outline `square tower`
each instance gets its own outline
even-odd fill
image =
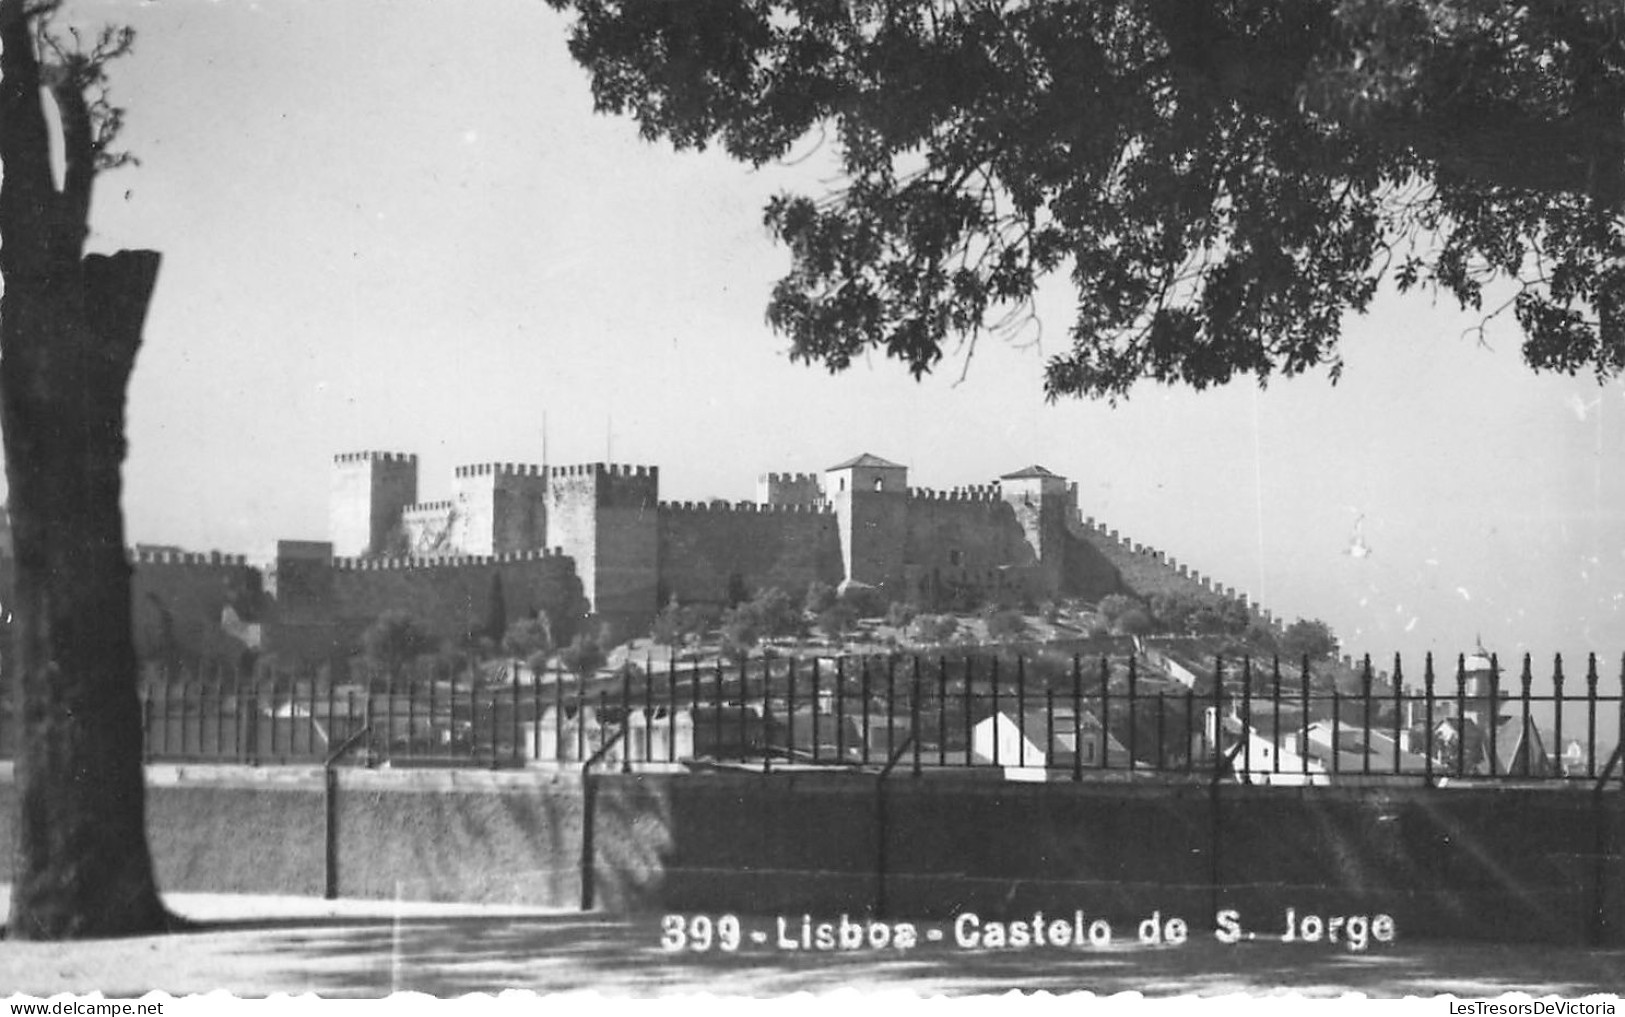
[[[534,464],[488,463],[460,466],[455,469],[451,528],[458,553],[474,555],[492,555],[545,548],[546,544],[546,504],[547,478],[543,468]]]
[[[907,467],[867,453],[828,468],[825,472],[824,494],[835,509],[841,542],[845,580],[882,588],[900,595],[903,587],[906,529]]]
[[[400,525],[403,509],[417,501],[418,460],[416,454],[368,451],[336,454],[333,459],[329,535],[334,554],[341,557],[375,556],[384,553],[391,536]]]
[[[1063,575],[1069,519],[1076,514],[1073,495],[1066,479],[1037,464],[999,477],[1000,496],[1011,507],[1034,557],[1039,564],[1050,594],[1059,589]]]
[[[597,463],[547,468],[546,545],[573,557],[585,596],[595,613],[633,624],[644,624],[657,613],[659,581],[658,467]]]

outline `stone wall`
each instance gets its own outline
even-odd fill
[[[295,554],[296,546],[279,555],[276,569],[278,602],[267,629],[266,647],[285,662],[311,662],[354,651],[360,633],[386,610],[402,610],[438,639],[458,641],[471,632],[484,631],[491,618],[491,600],[500,582],[507,624],[543,611],[564,628],[577,622],[587,609],[572,559],[552,551],[534,551],[492,556],[391,559],[320,558],[311,553]]]
[[[996,488],[942,492],[925,489],[911,489],[907,502],[904,556],[910,580],[910,595],[928,604],[939,594],[945,595],[956,586],[966,586],[990,595],[1010,584],[1020,585],[1010,570],[1014,567],[1024,577],[1038,561],[1011,506],[998,496]]]
[[[701,503],[662,503],[659,507],[659,570],[662,598],[676,597],[682,603],[729,604],[732,594],[750,594],[769,587],[779,587],[797,598],[814,581],[835,585],[841,581],[841,550],[835,514],[827,509],[792,506],[762,506],[747,502],[735,506]]]
[[[260,571],[246,564],[243,556],[165,552],[132,553],[132,614],[137,650],[142,659],[161,666],[194,668],[201,662],[235,662],[248,650],[260,648],[262,625],[269,607]]]
[[[1088,554],[1104,559],[1119,573],[1125,590],[1147,600],[1154,596],[1181,594],[1204,600],[1238,602],[1262,622],[1280,624],[1270,612],[1253,602],[1248,595],[1200,573],[1159,550],[1136,542],[1092,518],[1079,520],[1075,516],[1070,527],[1073,537],[1088,549]]]
[[[1602,944],[1625,943],[1625,888],[1619,863],[1625,811],[1621,798],[1513,788],[1275,788],[1201,784],[1011,783],[955,773],[908,777],[905,766],[882,785],[865,775],[830,773],[756,775],[604,774],[596,777],[593,870],[599,906],[618,911],[859,916],[880,907],[891,917],[944,923],[967,911],[993,921],[1083,910],[1112,924],[1117,939],[1134,939],[1138,922],[1156,911],[1186,920],[1193,935],[1211,935],[1218,911],[1234,909],[1246,929],[1279,937],[1283,915],[1391,915],[1396,929],[1391,954],[1428,937],[1581,944],[1599,931]],[[341,896],[578,906],[585,803],[579,771],[377,771],[343,768],[334,802],[335,880]],[[148,834],[161,887],[173,891],[320,893],[324,882],[323,784],[317,768],[149,767]],[[13,788],[8,767],[0,767],[0,850],[15,838]]]

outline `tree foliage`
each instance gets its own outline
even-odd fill
[[[1282,654],[1290,659],[1300,659],[1306,657],[1312,661],[1322,660],[1332,656],[1337,652],[1338,644],[1334,633],[1328,624],[1319,620],[1308,620],[1300,618],[1286,628],[1277,641]]]
[[[553,639],[549,624],[544,617],[517,619],[508,626],[502,637],[501,646],[503,652],[509,656],[529,661],[539,656],[544,658],[553,650]]]
[[[989,640],[997,642],[1011,642],[1021,640],[1029,634],[1029,629],[1025,619],[1019,611],[1011,609],[989,609],[985,614],[986,633]]]
[[[1511,308],[1524,333],[1523,356],[1536,368],[1614,376],[1625,364],[1620,318],[1625,292],[1625,7],[1605,0],[1530,5],[1487,0],[871,0],[697,0],[676,4],[548,0],[576,14],[570,52],[591,72],[597,109],[635,117],[644,136],[694,150],[714,145],[754,166],[800,154],[810,137],[830,143],[845,183],[832,195],[778,195],[766,209],[766,224],[792,255],[792,267],[773,292],[767,316],[797,359],[839,371],[872,349],[902,361],[917,376],[932,370],[956,343],[1021,323],[1043,277],[1065,272],[1078,295],[1068,348],[1047,362],[1048,395],[1123,396],[1139,378],[1204,387],[1247,373],[1262,381],[1327,364],[1334,380],[1342,367],[1336,344],[1346,314],[1365,310],[1381,285],[1434,288],[1489,316]]]
[[[382,613],[364,631],[361,639],[364,656],[369,663],[382,670],[391,678],[399,678],[401,669],[407,663],[436,649],[436,641],[406,612],[395,608]]]
[[[561,665],[581,678],[589,677],[607,662],[608,656],[597,638],[586,634],[578,634],[558,652],[558,659]]]

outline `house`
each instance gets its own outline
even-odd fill
[[[1377,775],[1420,774],[1427,772],[1430,766],[1424,755],[1407,750],[1402,740],[1396,740],[1393,732],[1342,722],[1335,725],[1329,720],[1322,720],[1308,725],[1306,736],[1294,735],[1294,746],[1301,740],[1303,754],[1332,774],[1356,775],[1369,773]]]
[[[1433,741],[1435,758],[1444,769],[1469,775],[1504,775],[1534,777],[1552,776],[1558,772],[1558,765],[1549,754],[1533,718],[1500,714],[1496,719],[1493,739],[1480,724],[1486,714],[1469,712],[1464,719],[1447,718],[1435,724]],[[1583,756],[1578,765],[1584,768]]]
[[[1087,710],[1076,712],[1069,706],[1056,706],[1052,714],[1041,708],[1031,708],[1022,713],[1002,710],[980,721],[972,728],[971,759],[972,764],[1002,766],[1007,779],[1041,781],[1070,773],[1075,764],[1085,769],[1127,771],[1130,766],[1129,752],[1108,732],[1103,730],[1096,716]]]
[[[1240,783],[1300,786],[1329,784],[1324,767],[1319,760],[1300,755],[1296,748],[1298,736],[1283,726],[1280,741],[1265,736],[1233,714],[1223,718],[1219,731],[1220,745],[1229,773]],[[1213,708],[1206,710],[1205,743],[1199,745],[1197,758],[1212,760]],[[1274,731],[1266,724],[1266,730]]]

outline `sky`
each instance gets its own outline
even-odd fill
[[[1045,291],[1036,322],[1015,343],[986,338],[918,383],[898,363],[875,359],[838,376],[792,362],[762,317],[770,288],[789,262],[760,223],[767,198],[783,189],[820,193],[837,184],[813,144],[796,163],[753,170],[715,154],[680,154],[640,139],[633,122],[593,114],[587,75],[567,56],[565,19],[537,0],[161,0],[73,0],[75,20],[132,24],[136,52],[113,68],[114,101],[128,110],[123,145],[141,161],[98,182],[91,249],[156,248],[165,258],[130,393],[125,499],[128,540],[266,557],[277,539],[325,539],[331,456],[364,449],[418,453],[421,501],[448,497],[456,464],[543,461],[559,464],[608,460],[660,466],[663,497],[749,499],[766,471],[815,471],[865,451],[908,465],[913,486],[972,485],[1036,462],[1077,482],[1081,510],[1244,593],[1285,619],[1325,619],[1352,653],[1455,656],[1480,640],[1504,656],[1598,653],[1617,672],[1625,630],[1625,385],[1534,374],[1522,365],[1510,316],[1487,325],[1427,296],[1383,294],[1368,315],[1347,321],[1341,382],[1320,373],[1200,392],[1141,384],[1123,404],[1043,400],[1043,356],[1061,350],[1076,297],[1062,284]]]

